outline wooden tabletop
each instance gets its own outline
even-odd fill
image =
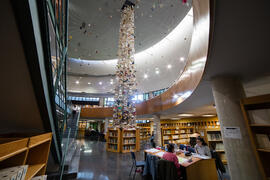
[[[202,159],[195,157],[190,156],[186,156],[184,155],[186,154],[182,153],[177,154],[179,153],[175,154],[179,157],[187,159],[187,160],[189,159],[193,160],[190,162],[186,161],[182,163],[180,161],[179,163],[181,166],[186,167],[187,167],[201,160],[202,160]],[[159,150],[156,152],[149,152],[146,150],[144,150],[144,152],[158,157],[161,158],[162,158],[159,154],[159,152],[166,152],[163,150]]]

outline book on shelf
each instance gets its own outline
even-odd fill
[[[264,134],[256,134],[256,139],[258,144],[258,148],[266,149],[270,149],[270,135]]]
[[[255,110],[250,110],[248,111],[250,123],[253,124],[263,124],[270,125],[270,118],[269,113],[270,115],[270,109],[257,109]]]
[[[222,140],[221,134],[219,133],[208,133],[207,135],[208,141],[217,141]]]
[[[108,147],[109,149],[116,150],[118,149],[118,145],[117,144],[113,145],[115,144],[109,144]]]
[[[127,144],[136,143],[136,138],[133,138],[129,139],[124,139],[124,144]]]
[[[125,132],[123,136],[126,137],[134,137],[135,136],[135,132]]]
[[[215,146],[215,150],[218,151],[224,151],[224,144],[222,143],[216,143]]]
[[[188,138],[187,134],[182,134],[181,133],[180,138]]]

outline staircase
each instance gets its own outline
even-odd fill
[[[77,134],[77,128],[80,115],[80,111],[76,111],[76,113],[71,115],[71,119],[70,117],[67,121],[67,126],[65,131],[63,135],[63,138],[67,138],[68,136],[68,131],[69,127],[71,129],[70,134],[70,138],[76,138]]]

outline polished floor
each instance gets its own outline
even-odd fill
[[[82,140],[77,140],[78,144],[80,147],[76,156],[71,162],[71,166],[79,166],[78,174],[77,176],[77,180],[133,180],[132,174],[130,177],[129,174],[132,162],[130,153],[124,153],[126,154],[119,153],[107,152],[106,149],[105,142],[93,141],[86,140]],[[136,153],[136,160],[143,160],[144,156],[143,151]],[[218,180],[230,180],[228,173],[226,173]],[[141,180],[142,178],[138,172],[135,177],[136,180]]]
[[[81,148],[79,166],[79,171],[77,177],[78,180],[131,180],[133,176],[129,177],[130,168],[132,163],[131,156],[129,153],[124,154],[118,153],[107,152],[105,147],[105,143],[103,142],[91,141],[81,140]],[[137,152],[136,154],[137,160],[143,160],[143,152]],[[138,172],[135,178],[137,180],[143,179]]]

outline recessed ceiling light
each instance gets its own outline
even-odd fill
[[[147,79],[148,77],[148,75],[146,74],[144,74],[144,78]]]
[[[191,117],[195,115],[191,114],[180,114],[177,116],[186,117]]]
[[[79,81],[78,80],[74,83],[79,84]]]
[[[102,82],[99,82],[99,85],[102,85]]]
[[[89,85],[92,83],[88,82],[88,86]]]
[[[181,57],[180,60],[183,61],[184,61],[184,57]]]
[[[158,74],[160,73],[159,70],[156,70],[155,73]]]
[[[111,81],[110,84],[113,84],[113,81]]]
[[[171,64],[168,64],[167,67],[169,69],[171,69],[172,65],[171,67]]]
[[[206,117],[213,117],[217,115],[212,114],[206,114],[201,116]]]

